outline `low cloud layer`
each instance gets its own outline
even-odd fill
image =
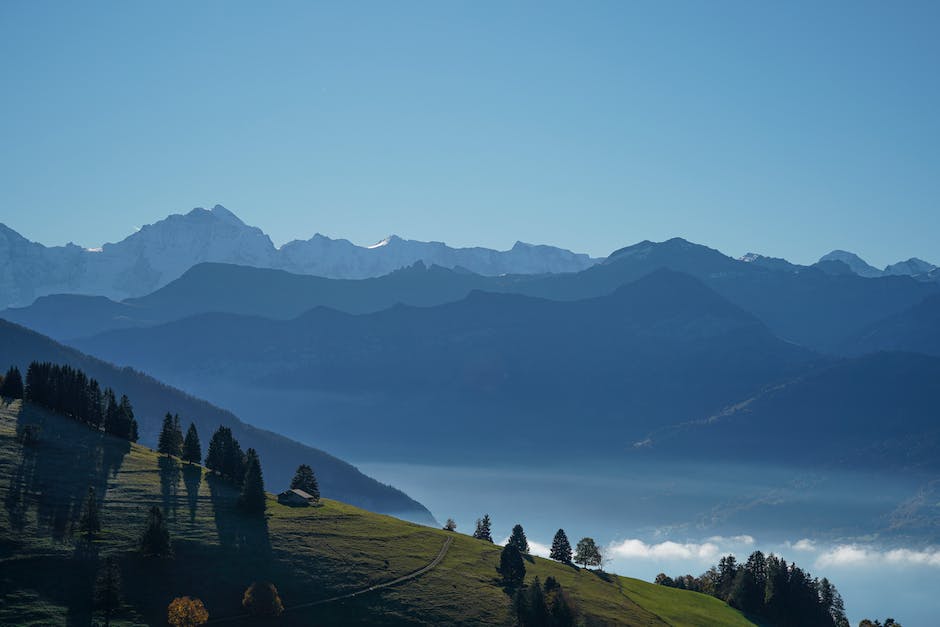
[[[940,549],[913,550],[905,549],[880,550],[869,547],[854,545],[839,545],[820,554],[816,561],[817,567],[860,566],[876,565],[925,566],[940,567]]]
[[[709,560],[715,558],[719,553],[720,549],[718,545],[712,542],[696,543],[679,543],[672,541],[666,541],[659,543],[649,544],[637,539],[629,539],[613,543],[609,548],[610,556],[616,558],[645,559],[696,559]]]
[[[653,560],[696,560],[706,562],[712,561],[723,554],[735,552],[755,544],[755,539],[749,535],[730,536],[713,536],[702,542],[678,542],[669,540],[661,542],[648,543],[638,539],[628,539],[609,544],[607,554],[612,558],[644,559]]]

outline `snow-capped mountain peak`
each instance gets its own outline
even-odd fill
[[[549,246],[532,246],[519,243],[507,252],[481,248],[452,248],[441,242],[420,242],[391,235],[371,247],[357,246],[345,239],[332,239],[319,233],[307,240],[294,240],[278,249],[261,229],[246,224],[235,214],[220,204],[208,209],[197,207],[184,214],[174,214],[143,227],[119,242],[104,244],[100,249],[88,250],[78,246],[48,247],[27,240],[8,227],[0,226],[0,307],[29,304],[37,297],[54,293],[79,293],[119,299],[146,294],[177,278],[194,265],[210,261],[284,270],[333,278],[364,278],[378,276],[421,262],[429,267],[435,265],[447,268],[463,267],[472,272],[490,275],[579,271],[597,262],[588,256]]]

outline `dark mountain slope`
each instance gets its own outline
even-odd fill
[[[706,457],[710,459],[765,460],[774,450],[786,463],[843,464],[864,468],[885,466],[895,469],[917,469],[934,474],[940,470],[940,372],[940,359],[923,355],[898,352],[879,352],[818,367],[798,377],[730,407],[707,420],[688,423],[654,433],[646,444],[661,453],[685,458]]]
[[[195,422],[205,448],[213,431],[221,424],[228,425],[244,447],[255,447],[264,462],[265,477],[272,489],[288,484],[297,466],[306,462],[316,469],[324,494],[374,511],[396,514],[424,522],[433,522],[432,518],[426,509],[403,493],[366,476],[349,464],[320,450],[303,445],[274,433],[245,424],[232,414],[128,368],[121,369],[57,343],[48,338],[8,322],[0,321],[0,364],[18,364],[22,370],[33,360],[57,362],[80,368],[106,386],[112,387],[119,393],[125,393],[132,400],[140,426],[142,444],[155,445],[162,418],[166,411],[179,413],[184,423]]]
[[[549,424],[564,425],[574,420],[605,429],[614,436],[601,446],[621,451],[628,435],[680,416],[700,416],[789,373],[813,358],[811,353],[774,337],[757,319],[733,305],[690,276],[662,270],[601,297],[562,303],[518,295],[475,292],[462,301],[429,308],[398,306],[374,314],[354,316],[319,307],[289,322],[212,313],[153,328],[116,331],[78,342],[84,350],[198,387],[227,383],[241,389],[219,393],[237,407],[257,412],[247,397],[254,391],[302,395],[305,400],[290,414],[295,422],[330,424],[329,435],[349,446],[395,448],[414,451],[413,437],[431,447],[473,450],[468,438],[488,450],[509,446],[534,450],[553,439]],[[510,415],[519,431],[511,441],[490,442]]]
[[[149,295],[125,302],[157,313],[160,320],[169,321],[200,313],[224,312],[284,319],[292,318],[317,306],[325,306],[352,313],[365,313],[378,311],[399,303],[421,306],[428,306],[461,299],[472,289],[481,289],[492,283],[488,278],[465,271],[455,271],[436,266],[427,267],[420,262],[414,265],[377,278],[356,280],[327,278],[293,274],[284,271],[214,263],[199,264],[188,271],[179,279]]]
[[[3,310],[0,314],[0,318],[25,326],[40,333],[61,341],[96,334],[107,330],[149,325],[166,320],[157,318],[159,312],[150,312],[143,308],[114,301],[102,296],[91,296],[68,294],[57,294],[38,298],[31,306]]]
[[[840,351],[849,355],[856,355],[883,350],[892,350],[916,352],[940,357],[940,294],[929,297],[907,310],[889,317],[870,325],[841,343],[839,347]]]

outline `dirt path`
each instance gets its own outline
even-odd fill
[[[401,577],[352,592],[311,602],[292,605],[283,609],[285,613],[357,597],[378,590],[396,585],[416,578],[432,570],[439,565],[446,555],[453,541],[453,537],[447,537],[444,542],[439,552],[431,562],[419,569]],[[207,623],[214,624],[237,621],[247,618],[246,614],[216,619],[210,619]]]

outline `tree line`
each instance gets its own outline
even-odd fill
[[[24,385],[20,371],[14,366],[9,369],[0,382],[0,396],[16,399],[22,399],[78,421],[94,429],[134,442],[139,439],[138,426],[130,400],[125,394],[118,399],[112,388],[102,388],[96,379],[89,377],[81,370],[65,365],[34,361],[28,367]]]
[[[772,554],[765,556],[761,551],[754,551],[744,564],[740,564],[733,555],[723,556],[717,564],[698,577],[687,575],[672,578],[660,573],[655,580],[657,584],[704,593],[718,598],[765,624],[772,625],[800,625],[808,627],[849,627],[842,598],[834,585],[826,578],[818,579],[796,565]]]

